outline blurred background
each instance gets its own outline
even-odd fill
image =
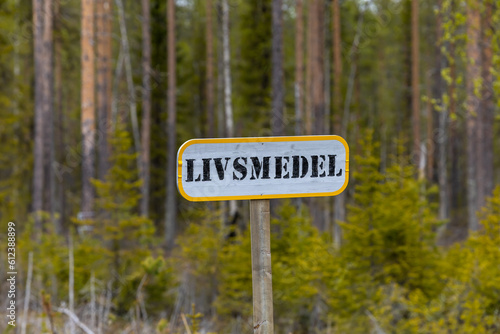
[[[7,248],[7,222],[15,222],[17,237],[17,327],[0,324],[0,330],[9,333],[253,333],[249,214],[248,201],[190,203],[179,196],[176,186],[176,156],[179,145],[192,138],[335,134],[344,137],[350,146],[350,180],[347,189],[337,197],[272,200],[272,250],[275,333],[500,333],[500,188],[495,188],[500,177],[498,125],[500,84],[500,8],[496,0],[69,0],[3,0],[0,4],[0,204],[2,250]],[[1,296],[7,296],[7,252],[0,252]],[[7,297],[0,304],[7,309]]]

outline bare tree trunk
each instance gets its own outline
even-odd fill
[[[176,190],[176,179],[177,175],[176,170],[176,86],[176,61],[175,57],[176,53],[175,28],[175,0],[168,0],[167,16],[168,44],[167,54],[168,62],[168,122],[167,126],[168,140],[167,173],[167,187],[166,192],[167,196],[166,211],[166,229],[165,227],[167,249],[172,249],[174,245],[176,230],[177,197]]]
[[[82,80],[81,95],[81,120],[82,142],[82,198],[81,211],[84,216],[88,217],[92,215],[94,198],[94,191],[90,180],[95,176],[94,164],[95,154],[95,104],[94,85],[95,81],[94,68],[94,53],[93,49],[94,41],[94,30],[93,26],[94,18],[94,0],[82,0],[82,7],[81,58],[81,76]]]
[[[413,137],[413,158],[417,167],[420,168],[420,86],[419,63],[420,62],[419,51],[419,0],[412,0],[411,23],[412,61],[412,115]],[[423,176],[422,170],[419,170],[419,179]]]
[[[426,149],[425,151],[426,155],[426,164],[425,175],[427,175],[427,180],[433,182],[434,170],[434,156],[435,148],[433,136],[434,126],[434,108],[432,102],[430,98],[432,95],[431,85],[431,81],[433,77],[432,73],[429,72],[426,76],[426,93],[429,98],[426,103],[426,130],[427,136],[426,140],[427,144],[425,145]]]
[[[341,87],[342,83],[341,35],[340,8],[339,0],[333,0],[332,7],[333,50],[334,81],[333,98],[333,115],[334,124],[332,124],[332,128],[336,133],[345,137],[347,133],[347,119],[341,119],[342,105]],[[333,236],[334,244],[337,248],[340,247],[342,239],[342,231],[339,222],[345,221],[345,193],[337,195],[334,199],[334,209]],[[351,71],[354,76],[355,70]],[[349,108],[347,104],[345,108]],[[350,80],[352,83],[354,80]],[[354,60],[352,60],[354,65]]]
[[[111,116],[112,69],[111,65],[112,43],[112,0],[97,0],[96,14],[97,18],[96,30],[97,34],[97,120],[98,140],[97,147],[99,159],[98,160],[98,178],[103,181],[109,167],[109,161],[110,151],[108,146],[109,132],[108,127],[110,126]]]
[[[226,133],[226,137],[234,137],[234,132],[232,104],[232,90],[231,75],[230,52],[229,20],[229,8],[227,0],[222,0],[222,28],[223,50],[223,60],[224,90]],[[229,201],[229,208],[230,222],[236,217],[237,211],[237,206],[236,201]]]
[[[468,226],[470,231],[474,231],[478,230],[478,222],[476,214],[478,208],[477,204],[477,172],[476,167],[477,153],[477,128],[478,118],[482,117],[480,107],[480,101],[475,91],[475,83],[480,78],[481,72],[481,52],[479,44],[480,42],[480,17],[479,4],[473,4],[469,2],[467,9],[467,37],[466,56],[468,61],[466,86],[467,96],[466,106],[467,110],[466,124],[467,144],[467,183],[468,189],[467,193],[468,213]]]
[[[62,44],[60,38],[54,38],[54,88],[55,92],[54,97],[55,103],[54,112],[55,110],[54,129],[54,148],[55,150],[53,163],[63,163],[65,153],[64,150],[64,138],[65,134],[64,127],[64,115],[62,103]],[[52,208],[59,212],[59,217],[53,219],[55,226],[55,231],[61,235],[64,233],[65,209],[65,183],[63,179],[65,177],[63,173],[58,181],[58,188],[54,196],[54,198],[57,197],[57,204],[55,198]],[[61,27],[61,19],[60,0],[56,0],[54,3],[54,31],[60,31]],[[55,173],[53,171],[51,176],[55,177]]]
[[[44,130],[46,126],[44,115],[44,81],[43,54],[43,23],[44,19],[43,12],[43,0],[33,0],[33,27],[34,45],[35,95],[34,106],[35,110],[34,149],[33,188],[32,199],[32,209],[35,214],[35,236],[41,236],[42,222],[39,212],[43,209],[44,167]]]
[[[450,210],[449,206],[448,185],[447,160],[448,127],[448,109],[441,100],[442,107],[438,115],[438,133],[433,139],[437,140],[438,150],[438,172],[439,194],[440,203],[439,212],[439,218],[442,220],[448,219]],[[442,99],[443,91],[443,82],[441,74],[441,69],[444,68],[445,57],[441,54],[441,47],[440,43],[436,43],[436,78],[434,92],[434,98],[438,100]],[[442,18],[442,0],[438,0],[438,10],[436,26],[437,32],[436,40],[441,41],[443,35]]]
[[[310,60],[312,64],[311,79],[312,112],[314,121],[313,122],[314,127],[313,132],[315,134],[324,134],[324,116],[325,112],[324,99],[324,82],[325,76],[323,72],[323,54],[324,36],[323,32],[324,6],[324,0],[313,0],[310,8],[312,16],[310,16],[313,33],[313,38],[310,56]]]
[[[74,314],[74,258],[74,253],[73,238],[71,234],[69,237],[69,245],[68,249],[69,261],[69,281],[68,286],[69,292],[68,290],[69,300],[69,311]],[[70,334],[74,334],[75,332],[75,324],[74,319],[70,318]]]
[[[334,76],[333,104],[334,116],[335,123],[332,127],[334,131],[338,132],[341,124],[341,116],[340,118],[342,107],[341,109],[342,103],[341,89],[342,81],[342,70],[341,47],[341,36],[340,13],[340,9],[339,0],[333,0],[332,7],[332,12],[333,18],[332,22],[333,30],[333,54]]]
[[[127,29],[126,28],[125,13],[122,0],[115,0],[118,8],[122,50],[124,58],[125,71],[128,90],[129,100],[130,119],[132,124],[132,128],[135,150],[138,155],[137,158],[137,167],[140,174],[141,172],[141,153],[140,134],[137,113],[137,107],[135,95],[135,87],[133,81],[131,61],[129,46]]]
[[[26,332],[26,326],[29,321],[29,306],[31,294],[32,273],[33,269],[33,252],[29,252],[28,265],[28,270],[26,282],[26,288],[24,298],[23,312],[23,316],[21,324],[21,334],[25,334]]]
[[[142,126],[141,171],[141,177],[143,181],[141,189],[141,194],[140,211],[141,215],[147,217],[149,209],[150,171],[150,149],[151,127],[151,42],[150,19],[150,0],[142,0],[142,51],[143,49],[142,58]]]
[[[212,138],[215,137],[215,127],[214,104],[214,71],[213,64],[214,60],[213,49],[213,32],[212,9],[213,5],[212,0],[207,0],[206,3],[206,87],[207,109],[208,137]]]
[[[303,4],[303,0],[297,0],[296,5],[296,34],[295,55],[296,59],[295,74],[295,135],[301,135],[303,131],[303,123],[302,116],[304,108],[304,99],[303,95],[304,87],[304,81],[303,77],[304,73],[304,23]]]
[[[306,48],[307,52],[307,61],[305,71],[305,97],[304,95],[305,103],[305,110],[304,116],[305,130],[305,134],[309,135],[312,134],[312,123],[313,119],[312,114],[312,93],[311,95],[312,87],[311,89],[313,73],[312,72],[312,58],[313,54],[312,50],[313,48],[315,35],[314,30],[314,16],[315,0],[306,1],[307,7],[307,39],[306,37],[307,44]]]
[[[284,114],[284,84],[283,61],[283,25],[282,0],[272,0],[272,119],[271,121],[272,133],[279,136],[284,134],[285,123]]]
[[[482,73],[483,83],[481,107],[482,112],[477,132],[479,136],[477,151],[479,155],[477,161],[478,189],[478,208],[483,207],[486,203],[486,198],[492,195],[494,185],[493,150],[493,135],[494,113],[495,108],[494,101],[492,63],[493,58],[492,47],[492,43],[493,27],[492,23],[493,1],[486,1],[485,4],[484,18],[482,20]]]
[[[43,80],[45,81],[43,87],[43,110],[45,126],[44,129],[44,184],[49,185],[44,187],[44,195],[43,210],[50,213],[51,221],[54,221],[55,187],[55,175],[52,170],[52,163],[55,161],[53,113],[53,23],[53,0],[44,0],[43,19]]]

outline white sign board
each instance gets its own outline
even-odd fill
[[[349,170],[349,149],[345,140],[337,135],[321,136],[272,137],[252,138],[196,139],[188,141],[181,146],[177,154],[178,172],[177,185],[182,196],[191,201],[206,201],[304,197],[333,196],[342,192],[347,187]]]

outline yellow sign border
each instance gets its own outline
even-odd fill
[[[196,202],[209,201],[240,200],[257,199],[297,198],[300,197],[319,197],[334,196],[339,194],[344,191],[348,184],[349,178],[349,148],[347,143],[342,137],[335,135],[316,135],[312,136],[291,136],[269,137],[250,137],[228,138],[192,139],[187,141],[180,146],[177,155],[177,186],[180,193],[187,200]],[[344,145],[346,152],[345,177],[345,181],[342,187],[338,190],[334,192],[322,193],[288,194],[260,195],[232,196],[200,197],[191,197],[185,192],[182,186],[182,161],[182,153],[190,146],[196,144],[209,144],[232,143],[267,142],[306,141],[320,141],[323,140],[335,140],[339,141]]]

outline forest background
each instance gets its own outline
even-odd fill
[[[252,333],[249,208],[247,202],[189,203],[177,194],[175,162],[178,145],[191,138],[323,134],[339,134],[349,142],[351,179],[346,192],[333,198],[272,201],[272,246],[275,333],[500,333],[500,188],[494,189],[500,178],[498,125],[500,101],[500,6],[495,0],[138,0],[3,0],[0,4],[0,238],[2,249],[7,249],[7,222],[15,222],[17,237],[17,328],[0,323],[0,330],[6,333],[111,333]],[[1,296],[7,296],[7,252],[0,252]],[[8,298],[1,298],[2,311],[7,309]]]

